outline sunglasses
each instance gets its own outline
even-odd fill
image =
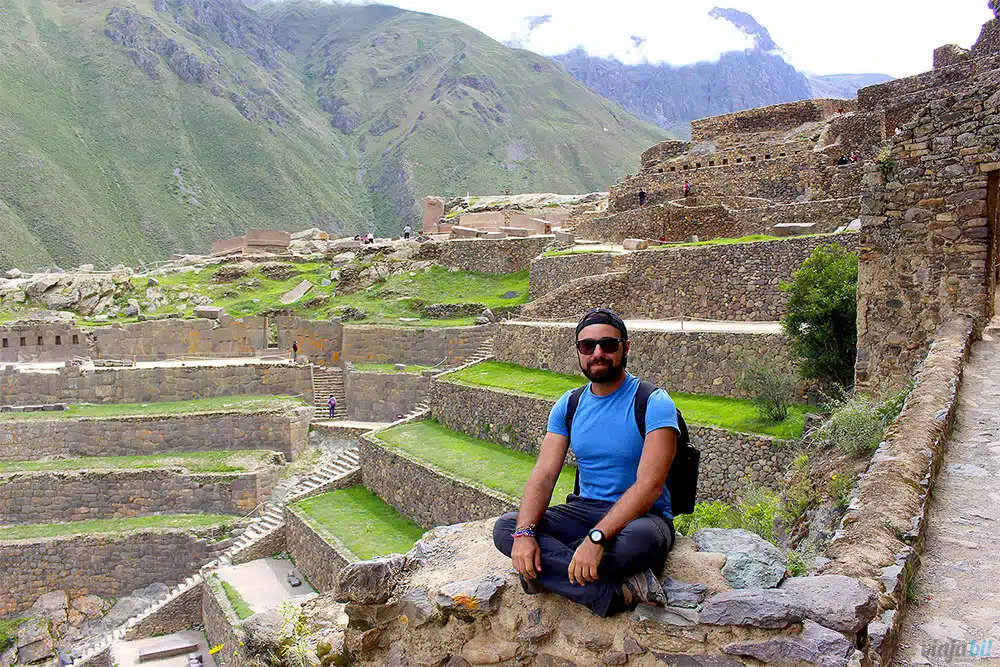
[[[621,344],[625,342],[625,339],[618,337],[606,337],[598,339],[583,339],[576,341],[576,347],[580,354],[585,355],[592,355],[595,351],[598,345],[605,354],[612,354],[617,352]]]

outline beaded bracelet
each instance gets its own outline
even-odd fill
[[[511,535],[514,540],[520,537],[528,537],[535,538],[536,536],[532,527],[528,525],[528,527],[519,528],[514,531]]]

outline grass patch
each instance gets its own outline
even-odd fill
[[[52,419],[93,418],[108,418],[134,416],[153,416],[187,414],[210,412],[253,412],[269,409],[306,405],[301,398],[289,396],[230,396],[186,401],[145,403],[139,404],[88,404],[70,405],[68,409],[62,411],[6,412],[0,413],[0,420]]]
[[[30,618],[26,617],[13,617],[15,618],[0,619],[0,652],[4,651],[9,647],[14,644],[17,638],[17,633],[20,626]]]
[[[761,420],[752,400],[677,392],[669,392],[675,403],[682,412],[687,423],[715,426],[736,431],[771,435],[782,438],[796,438],[801,436],[804,424],[804,416],[814,408],[798,404],[789,405],[789,416],[779,423],[768,423]],[[504,362],[487,361],[445,376],[448,380],[470,385],[492,387],[556,400],[566,392],[586,383],[585,377],[528,368]]]
[[[536,461],[535,456],[447,429],[434,420],[406,424],[378,433],[378,438],[384,442],[457,477],[469,480],[504,493],[514,498],[520,498]],[[567,494],[573,491],[575,470],[568,467],[561,472],[552,497],[552,504],[562,503]]]
[[[226,581],[220,578],[219,581],[224,592],[238,618],[241,620],[248,618],[254,613],[246,601],[236,588]]]
[[[406,373],[419,374],[434,367],[422,365],[413,365],[407,364],[405,370],[399,371],[394,368],[394,364],[386,363],[364,363],[362,364],[354,363],[354,370],[360,372],[395,373]]]
[[[624,254],[621,251],[604,248],[589,248],[585,247],[579,248],[573,248],[558,250],[550,250],[543,253],[542,257],[554,257],[572,255],[599,253]]]
[[[796,239],[811,238],[827,236],[835,236],[842,232],[833,232],[780,237],[761,234],[751,235],[735,238],[719,238],[702,241],[691,242],[666,243],[649,247],[652,248],[668,248],[687,247],[749,243],[767,241],[784,241]]]
[[[235,450],[214,452],[180,452],[167,454],[140,456],[84,457],[47,461],[22,461],[0,462],[0,473],[40,471],[129,469],[135,470],[152,469],[168,467],[179,467],[193,473],[225,473],[246,471],[252,463],[262,463],[272,457],[271,452],[259,450]]]
[[[363,486],[355,486],[308,498],[293,505],[301,510],[316,529],[337,539],[359,558],[368,559],[393,553],[406,553],[422,535],[424,530],[401,515],[393,508]]]
[[[35,524],[8,526],[0,526],[0,540],[33,539],[84,534],[106,534],[121,533],[144,529],[201,528],[221,525],[231,521],[235,518],[229,515],[209,514],[170,514],[134,518],[75,521],[63,523]]]

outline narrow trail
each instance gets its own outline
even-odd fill
[[[973,345],[960,393],[956,427],[947,446],[943,468],[936,482],[929,512],[927,541],[915,591],[919,601],[908,609],[894,665],[973,665],[1000,664],[1000,558],[996,546],[1000,530],[1000,317],[994,317],[983,334],[983,340]]]

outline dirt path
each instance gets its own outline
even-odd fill
[[[996,548],[1000,519],[1000,318],[995,317],[984,333],[982,341],[974,344],[960,394],[956,427],[945,456],[944,465],[935,487],[930,509],[926,548],[915,591],[920,601],[907,612],[895,665],[973,665],[1000,664],[1000,556]]]

